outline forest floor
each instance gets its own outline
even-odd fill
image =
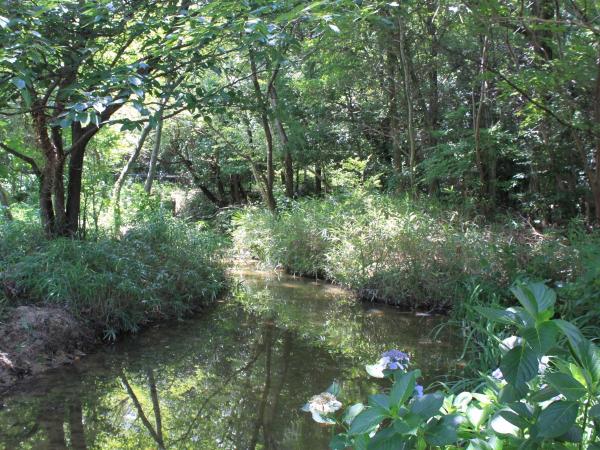
[[[64,309],[57,307],[19,306],[12,311],[0,329],[0,392],[4,391],[20,379],[46,371],[64,364],[70,363],[84,355],[87,350],[91,349],[96,340],[94,331],[76,319]]]

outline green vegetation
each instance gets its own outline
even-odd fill
[[[477,297],[500,302],[508,300],[503,293],[518,278],[542,279],[561,287],[564,300],[558,307],[561,314],[574,318],[586,313],[594,314],[595,278],[600,252],[600,235],[580,232],[576,223],[567,234],[559,230],[543,234],[503,216],[494,224],[473,216],[472,211],[451,208],[438,202],[416,202],[406,198],[356,190],[350,194],[296,202],[275,216],[265,210],[247,208],[234,217],[234,242],[239,251],[248,253],[270,267],[281,267],[290,273],[326,278],[354,290],[364,299],[386,302],[413,309],[455,310],[461,317],[468,306],[468,299],[476,288]]]
[[[102,332],[105,338],[114,339],[118,333],[136,331],[146,323],[160,319],[179,317],[215,300],[225,287],[225,281],[221,258],[224,242],[222,238],[208,230],[203,230],[165,216],[156,215],[129,229],[121,239],[106,237],[86,241],[67,239],[46,240],[38,229],[16,222],[0,226],[0,284],[3,288],[0,298],[4,305],[34,304],[48,306],[62,306],[83,322]]]
[[[385,351],[378,363],[365,367],[371,376],[393,380],[390,391],[370,396],[368,406],[358,403],[348,407],[338,423],[335,414],[342,406],[337,398],[340,394],[339,383],[334,383],[326,392],[312,398],[304,408],[316,422],[339,426],[345,430],[331,439],[330,448],[341,450],[350,447],[358,449],[450,447],[491,449],[500,448],[556,448],[595,448],[600,420],[600,349],[582,335],[578,328],[568,321],[553,319],[556,294],[541,283],[518,286],[512,290],[521,307],[504,309],[479,308],[482,317],[516,330],[516,335],[499,342],[502,355],[499,368],[486,375],[484,386],[477,392],[444,393],[440,391],[424,394],[424,388],[416,383],[421,374],[420,370],[408,370],[411,356],[398,350]]]
[[[21,350],[8,347],[17,312],[40,310],[29,306],[58,306],[108,339],[163,318],[176,318],[214,301],[227,285],[224,265],[242,255],[292,274],[324,279],[351,290],[364,300],[397,306],[406,311],[447,313],[449,318],[430,340],[457,329],[463,339],[462,372],[453,374],[454,389],[478,390],[494,408],[514,407],[484,390],[481,374],[504,358],[497,344],[515,331],[494,320],[481,320],[482,309],[515,307],[509,289],[541,281],[558,293],[551,312],[579,329],[590,359],[598,356],[592,344],[600,332],[600,3],[586,0],[391,1],[387,0],[162,0],[0,0],[0,371],[20,376],[31,368],[14,369]],[[381,343],[375,339],[350,347],[362,330],[358,322],[338,310],[351,307],[342,301],[331,310],[331,325],[295,324],[298,305],[278,304],[253,294],[234,303],[246,313],[278,317],[283,327],[311,336],[312,345],[330,349],[343,342],[343,356],[363,356]],[[570,373],[587,391],[574,420],[582,430],[581,446],[598,449],[590,421],[597,402],[596,382],[572,371],[593,372],[573,341],[567,352],[560,333],[552,335],[562,347],[551,364],[562,379]],[[507,447],[541,446],[539,418],[562,407],[562,400],[547,404],[530,401],[529,417],[515,419],[520,430]],[[528,362],[546,356],[528,335],[561,323],[535,314],[551,310],[538,297],[537,311],[529,310],[521,348]],[[420,423],[406,448],[437,445],[428,426],[454,430],[454,419],[430,417]],[[494,447],[491,434],[479,434],[459,441],[473,449]],[[507,384],[529,402],[529,393],[546,379]],[[250,448],[270,447],[264,421],[254,432]],[[363,448],[357,433],[344,442]],[[157,447],[166,447],[163,437],[154,431]],[[380,430],[399,417],[386,415]],[[522,416],[516,409],[504,416]]]

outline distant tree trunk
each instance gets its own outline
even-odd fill
[[[431,152],[437,144],[437,140],[435,133],[439,126],[439,115],[440,107],[438,77],[438,65],[439,43],[438,31],[435,21],[436,10],[439,7],[438,0],[427,0],[427,6],[428,14],[426,22],[426,28],[431,42],[430,49],[430,61],[428,65],[429,70],[428,74],[429,82],[429,99],[427,111],[427,121],[428,126],[427,135],[427,143]],[[430,181],[429,192],[434,193],[438,191],[439,187],[439,181],[436,179]]]
[[[114,218],[113,224],[115,232],[119,231],[121,224],[121,218],[120,201],[121,191],[124,184],[125,180],[131,169],[131,168],[139,156],[152,127],[148,123],[142,131],[135,148],[122,169],[114,185],[112,195]]]
[[[284,159],[284,180],[286,196],[289,198],[293,198],[294,194],[294,183],[293,179],[294,175],[293,166],[293,159],[290,150],[288,137],[284,127],[278,115],[278,99],[276,89],[273,83],[272,83],[269,90],[269,96],[272,110],[274,111],[274,122],[282,147]]]
[[[414,131],[414,124],[413,99],[410,72],[408,57],[406,50],[405,31],[404,22],[402,18],[398,18],[400,58],[404,73],[404,85],[407,108],[409,152],[409,164],[411,189],[414,194],[416,186],[415,184],[416,164],[416,145]]]
[[[0,185],[0,206],[2,207],[6,220],[11,221],[13,220],[12,213],[11,215],[10,208],[10,203],[8,194],[4,188]]]
[[[588,176],[595,207],[595,218],[597,223],[600,223],[600,47],[597,54],[597,65],[592,116],[595,127],[595,134],[592,140],[595,144],[595,148],[593,153],[594,165],[593,167],[588,167],[586,171]]]
[[[161,412],[157,386],[153,371],[151,368],[147,369],[147,374],[154,414],[155,417],[156,433],[159,442],[164,444],[164,440],[162,426],[162,416]]]
[[[476,111],[475,109],[473,118],[474,135],[476,164],[479,176],[480,188],[482,194],[485,194],[487,191],[485,171],[483,154],[481,146],[481,124],[484,108],[487,98],[487,80],[483,79],[487,65],[488,43],[488,38],[486,34],[483,38],[480,67],[479,69],[479,73],[482,78],[481,81],[478,101]]]
[[[241,176],[238,174],[230,174],[230,186],[232,202],[235,204],[243,204],[246,200],[246,194],[243,188],[241,180]]]
[[[142,422],[145,427],[157,445],[158,450],[166,450],[165,444],[162,437],[162,433],[158,434],[148,419],[144,411],[142,406],[127,379],[123,371],[121,369],[119,376],[122,384],[135,407],[137,411],[138,417]]]
[[[155,138],[153,148],[151,155],[148,172],[144,187],[145,192],[149,195],[151,194],[153,182],[156,174],[156,169],[158,157],[160,150],[162,137],[163,121],[163,108],[161,107],[157,114],[157,128],[155,134]]]
[[[392,147],[392,159],[394,171],[400,175],[402,168],[402,162],[403,156],[400,141],[400,135],[397,100],[397,76],[396,69],[398,65],[398,59],[394,49],[388,46],[386,62],[387,76],[388,112],[389,127],[389,131]]]
[[[194,168],[193,163],[182,154],[180,153],[181,160],[191,176],[194,183],[201,191],[209,201],[219,208],[227,205],[206,186],[201,178],[199,177]]]
[[[273,139],[267,113],[267,109],[260,86],[257,68],[253,51],[250,52],[251,76],[256,98],[260,111],[260,116],[264,132],[267,145],[267,154],[266,161],[267,165],[266,176],[257,178],[257,181],[264,178],[265,187],[262,191],[267,208],[272,212],[276,211],[277,206],[275,198],[273,194],[274,178],[273,151]],[[258,168],[253,165],[253,173]]]
[[[71,444],[73,449],[78,450],[86,450],[87,448],[85,437],[84,423],[81,399],[80,397],[76,397],[71,400],[69,407],[69,421]]]
[[[315,163],[315,195],[320,196],[322,195],[322,170],[320,162]]]

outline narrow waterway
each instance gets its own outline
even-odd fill
[[[335,379],[342,383],[341,401],[347,403],[363,399],[382,388],[365,374],[364,364],[374,362],[385,349],[398,348],[411,353],[428,381],[443,375],[452,367],[460,346],[447,330],[433,340],[431,331],[445,318],[406,314],[392,308],[361,304],[353,300],[342,290],[327,284],[240,268],[232,274],[239,284],[229,300],[223,301],[197,318],[158,326],[103,349],[71,366],[50,372],[19,387],[7,398],[0,399],[0,447],[8,449],[68,448],[135,449],[157,448],[242,449],[326,449],[332,430],[316,424],[300,408],[310,396],[324,391]]]

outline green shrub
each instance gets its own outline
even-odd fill
[[[311,398],[302,410],[310,412],[315,422],[336,426],[341,432],[333,437],[330,444],[331,449],[389,449],[462,448],[475,449],[598,448],[600,424],[600,351],[596,345],[583,337],[579,329],[570,322],[553,318],[556,294],[540,282],[516,286],[512,291],[521,306],[507,309],[478,308],[484,319],[497,323],[517,334],[499,343],[499,367],[492,371],[495,366],[488,367],[476,392],[458,392],[440,391],[427,393],[416,383],[421,371],[409,370],[410,356],[395,349],[385,352],[376,364],[365,367],[371,376],[390,379],[393,383],[389,390],[370,396],[367,404],[354,404],[341,413],[342,403],[337,399],[341,394],[340,384],[335,383],[325,392]]]
[[[270,267],[282,267],[289,272],[302,275],[319,275],[357,291],[363,298],[391,303],[411,308],[446,310],[457,306],[457,299],[467,298],[476,284],[488,294],[504,292],[514,278],[532,278],[565,283],[574,281],[584,272],[584,264],[580,249],[573,239],[550,233],[541,235],[507,220],[505,224],[491,225],[482,224],[480,218],[469,219],[462,211],[453,211],[432,203],[415,203],[409,199],[357,190],[347,195],[294,202],[276,216],[262,209],[248,208],[237,214],[234,220],[234,244],[241,253],[249,254]]]
[[[0,285],[9,286],[0,296],[11,305],[21,302],[63,306],[76,316],[88,321],[103,331],[106,337],[114,338],[117,333],[124,331],[135,331],[143,324],[158,318],[175,317],[214,300],[224,286],[224,272],[221,262],[223,239],[212,232],[198,229],[183,222],[164,216],[156,215],[133,227],[120,239],[101,238],[95,241],[87,241],[63,238],[47,241],[35,240],[35,246],[30,243],[3,248]],[[14,236],[18,229],[29,232],[21,223],[2,228],[2,242],[22,242]]]

